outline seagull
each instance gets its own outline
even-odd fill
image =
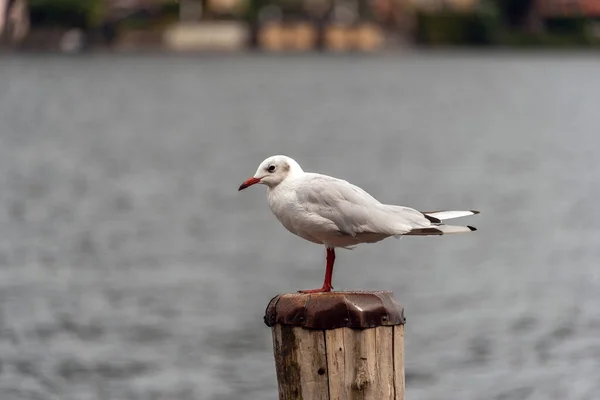
[[[262,184],[267,186],[268,203],[272,212],[287,230],[306,240],[326,246],[326,269],[323,287],[316,289],[300,290],[299,293],[314,293],[329,292],[333,289],[332,279],[336,248],[350,249],[361,243],[375,243],[389,237],[442,235],[475,231],[473,226],[444,225],[444,220],[479,214],[476,210],[460,211],[440,211],[422,212],[412,208],[381,203],[363,189],[344,180],[322,174],[304,172],[300,165],[292,158],[282,155],[275,155],[264,160],[259,166],[255,174],[240,185],[238,192],[256,184]]]

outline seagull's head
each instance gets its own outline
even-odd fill
[[[265,185],[272,189],[283,182],[288,176],[304,172],[297,162],[291,158],[283,155],[276,155],[266,159],[261,163],[253,177],[250,178],[241,184],[238,190],[240,191],[248,187],[257,183],[260,183]]]

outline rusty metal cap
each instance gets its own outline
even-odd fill
[[[390,291],[381,291],[371,292],[353,291],[351,292],[334,292],[307,294],[295,293],[281,294],[274,297],[267,306],[264,319],[266,325],[271,327],[277,324],[297,326],[312,329],[326,330],[344,327],[359,329],[371,328],[379,326],[403,325],[405,323],[404,308],[394,300]]]

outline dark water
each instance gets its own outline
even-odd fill
[[[484,213],[467,221],[480,229],[473,235],[393,240],[339,252],[334,286],[338,289],[390,289],[406,307],[408,320],[406,339],[407,397],[414,400],[458,399],[469,400],[595,400],[600,398],[600,159],[600,59],[583,55],[501,55],[419,54],[396,57],[191,57],[185,58],[106,56],[83,58],[18,57],[0,61],[0,399],[128,399],[276,399],[276,386],[269,331],[261,320],[267,301],[277,293],[318,286],[322,282],[325,250],[286,233],[269,211],[262,187],[238,193],[237,188],[268,155],[283,153],[296,158],[306,170],[323,172],[354,181],[383,201],[425,209],[478,208]]]

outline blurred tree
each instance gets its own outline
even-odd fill
[[[106,14],[106,5],[104,1],[100,0],[29,0],[30,12],[32,25],[70,27],[76,27],[86,29],[98,26],[101,24]]]
[[[511,27],[516,27],[525,28],[528,24],[537,4],[537,0],[494,0],[505,24]]]
[[[0,43],[4,41],[13,42],[17,42],[23,40],[29,31],[30,25],[28,6],[27,2],[24,0],[0,0]]]
[[[203,12],[206,7],[206,1],[202,0],[179,0],[179,19],[182,21],[197,21],[201,19]]]

